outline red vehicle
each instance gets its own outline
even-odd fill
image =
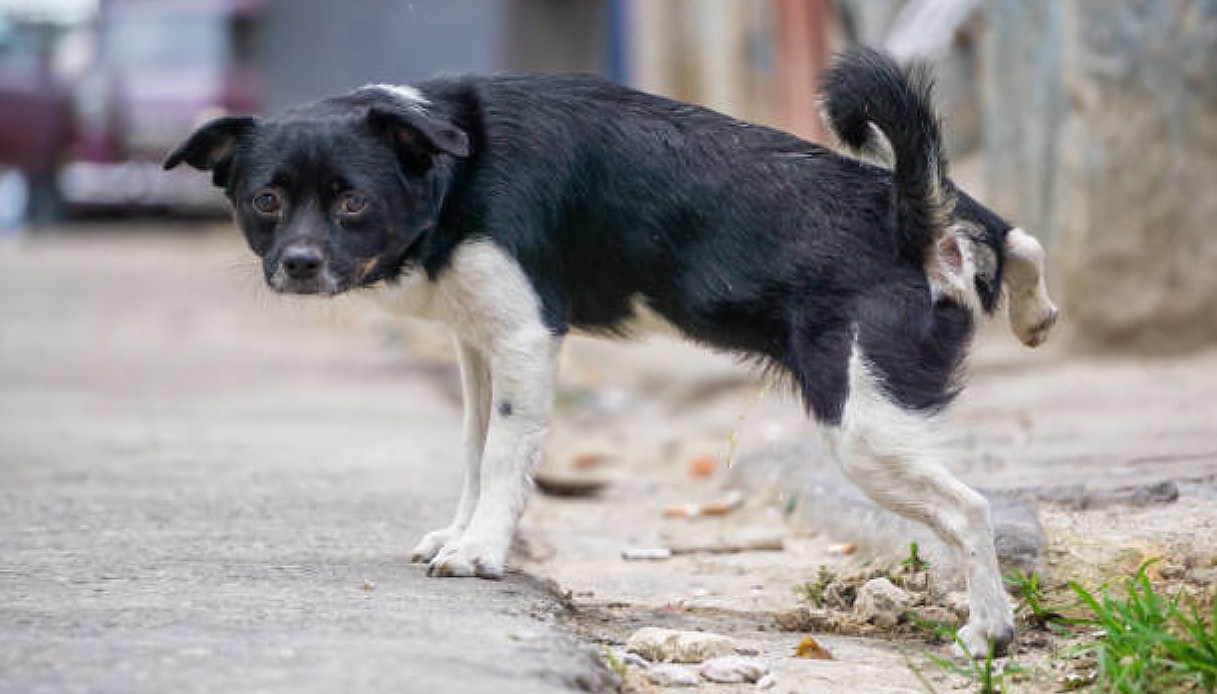
[[[61,28],[44,21],[18,21],[0,17],[0,168],[20,178],[21,192],[17,199],[7,199],[3,204],[25,206],[27,210],[6,210],[5,215],[17,218],[27,215],[35,221],[51,220],[57,215],[59,203],[55,182],[57,172],[73,133],[69,92],[54,77],[51,64],[54,42]]]
[[[79,82],[75,95],[77,134],[59,176],[59,188],[66,203],[74,209],[167,207],[172,209],[221,210],[223,201],[204,179],[187,174],[167,175],[158,167],[165,154],[203,120],[228,113],[255,113],[263,105],[264,83],[259,58],[262,0],[102,0],[97,27],[98,60]]]

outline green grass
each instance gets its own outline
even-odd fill
[[[1079,603],[1073,606],[1051,606],[1037,574],[1007,576],[1007,580],[1019,593],[1018,613],[1028,628],[1050,629],[1064,637],[1083,640],[1065,649],[1058,657],[1093,657],[1094,671],[1068,674],[1058,685],[1062,691],[1083,690],[1119,694],[1166,694],[1190,692],[1217,692],[1217,603],[1208,611],[1202,609],[1190,598],[1158,592],[1149,576],[1153,560],[1142,565],[1118,592],[1104,586],[1093,592],[1072,581],[1069,586]],[[941,670],[968,680],[979,694],[1003,693],[1025,671],[1011,660],[1002,669],[994,665],[992,655],[982,660],[967,659],[963,663],[929,652],[924,656]],[[910,616],[912,622],[941,638],[954,639],[950,626]],[[908,664],[927,691],[936,691],[912,662]]]
[[[1153,562],[1146,562],[1126,585],[1126,597],[1116,597],[1105,587],[1095,594],[1073,582],[1070,586],[1091,615],[1077,622],[1102,630],[1102,635],[1094,641],[1081,645],[1080,651],[1093,653],[1097,664],[1098,683],[1102,690],[1124,694],[1153,694],[1195,691],[1214,692],[1217,687],[1217,604],[1211,615],[1205,615],[1193,601],[1157,593],[1146,571]]]

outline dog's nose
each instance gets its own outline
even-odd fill
[[[282,267],[288,276],[295,280],[308,280],[316,277],[320,271],[323,262],[323,258],[320,250],[312,246],[292,246],[284,251],[281,260]]]

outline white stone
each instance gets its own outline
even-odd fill
[[[661,686],[676,687],[699,686],[701,681],[697,673],[690,667],[683,665],[668,663],[655,665],[646,671],[646,677],[651,683]]]
[[[726,636],[704,632],[681,631],[652,627],[645,627],[634,632],[627,641],[626,650],[655,662],[700,663],[708,659],[731,654],[735,647],[734,641]]]
[[[881,628],[891,628],[899,622],[901,616],[910,606],[912,599],[909,593],[891,583],[887,578],[875,578],[865,583],[859,590],[854,605],[854,612],[860,618]]]
[[[699,668],[700,675],[710,681],[720,683],[751,683],[756,682],[768,674],[768,666],[758,659],[739,656],[727,656],[710,659],[703,663]]]

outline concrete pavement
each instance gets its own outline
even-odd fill
[[[314,692],[343,691],[544,693],[599,686],[604,673],[592,655],[559,627],[563,606],[544,585],[519,573],[499,582],[430,579],[408,562],[408,550],[421,532],[446,522],[459,488],[459,412],[446,390],[454,375],[405,360],[400,350],[373,339],[374,331],[353,330],[344,309],[266,296],[253,260],[231,232],[86,229],[0,248],[0,643],[0,692]]]

